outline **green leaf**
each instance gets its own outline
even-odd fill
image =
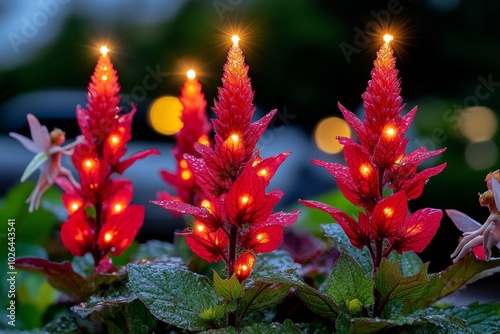
[[[321,225],[321,228],[325,234],[325,236],[333,242],[335,246],[340,247],[343,251],[351,256],[355,260],[356,260],[366,273],[372,273],[372,260],[369,252],[365,246],[362,250],[357,248],[352,245],[349,239],[339,224],[335,223]]]
[[[373,280],[369,277],[355,260],[347,254],[343,253],[337,260],[334,266],[331,274],[326,281],[325,291],[339,306],[342,311],[352,313],[358,313],[362,306],[371,306],[374,302],[374,296],[373,294],[374,284]]]
[[[92,253],[88,253],[83,256],[74,256],[71,261],[71,265],[74,271],[84,277],[88,277],[91,276],[95,268],[94,264],[94,260],[91,254]]]
[[[103,297],[92,296],[89,301],[72,307],[71,310],[79,315],[83,318],[90,317],[96,321],[107,324],[108,332],[125,333],[149,333],[157,326],[154,318],[142,302],[138,300],[136,296],[131,291],[127,290],[122,286],[119,290],[112,291]]]
[[[42,330],[47,333],[56,334],[66,334],[77,333],[81,332],[81,328],[78,325],[75,319],[72,317],[70,318],[62,317],[52,321],[44,326]]]
[[[403,276],[411,276],[416,274],[420,272],[422,265],[423,267],[423,262],[419,256],[413,251],[405,252],[400,255],[394,251],[389,258],[392,262],[399,261],[400,263],[400,269]]]
[[[384,332],[397,333],[426,334],[431,333],[436,334],[459,333],[467,330],[465,322],[453,316],[436,316],[436,315],[420,317],[401,317],[394,319],[366,318],[350,318],[340,315],[336,328],[339,333],[359,333],[368,334]]]
[[[207,309],[206,309],[199,315],[201,319],[205,320],[209,322],[216,321],[221,319],[228,314],[228,309],[226,305],[214,305],[216,306],[211,306]]]
[[[403,303],[403,305],[411,304],[418,300],[429,282],[427,275],[428,262],[422,266],[420,271],[418,274],[410,276],[403,276],[400,271],[400,266],[399,262],[391,262],[387,259],[383,258],[375,276],[375,288],[379,294],[380,306],[383,309],[390,301],[397,300]]]
[[[245,290],[244,296],[240,301],[236,313],[240,322],[246,314],[275,306],[287,295],[290,289],[290,285],[287,284],[277,283],[255,282],[251,287]]]
[[[256,264],[251,274],[250,278],[257,281],[260,277],[279,276],[284,277],[290,279],[300,279],[300,276],[296,272],[300,265],[294,262],[294,261],[287,252],[283,251],[275,251],[271,253],[261,254],[257,254]]]
[[[286,319],[283,324],[276,323],[266,324],[255,324],[251,326],[244,327],[241,331],[241,334],[292,334],[296,333],[299,334],[301,333],[300,329],[295,326],[292,321]]]
[[[102,285],[109,285],[120,281],[127,275],[124,271],[106,274],[95,274],[89,277],[84,277],[74,271],[70,262],[66,261],[59,263],[52,262],[44,259],[36,258],[20,258],[16,260],[16,268],[24,270],[43,274],[51,285],[58,290],[66,294],[77,302],[86,301],[92,295],[99,291]]]
[[[139,260],[155,258],[162,256],[168,255],[173,256],[175,252],[174,245],[170,243],[157,240],[150,240],[146,242],[141,244],[140,244],[139,248],[133,257],[133,260]]]
[[[212,284],[208,278],[189,271],[166,265],[150,263],[143,264],[130,264],[126,267],[129,274],[129,281],[128,286],[146,306],[155,317],[165,322],[190,331],[199,331],[209,328],[208,323],[199,316],[206,310],[218,304],[218,298],[215,292]]]
[[[440,273],[431,275],[429,283],[420,293],[419,297],[414,303],[405,305],[405,312],[407,313],[431,306],[433,303],[456,291],[467,284],[474,282],[481,278],[500,271],[500,259],[491,259],[490,261],[478,260],[470,251],[466,256],[456,263],[453,264]]]
[[[229,280],[225,280],[219,277],[218,273],[214,269],[213,273],[213,277],[215,289],[216,294],[220,297],[224,298],[226,300],[230,303],[235,300],[244,296],[244,292],[243,288],[234,273]]]
[[[459,307],[439,308],[434,307],[418,311],[412,314],[412,316],[453,316],[465,320],[467,323],[467,328],[474,333],[498,333],[500,321],[500,303],[494,303],[480,304],[476,302],[468,305]]]

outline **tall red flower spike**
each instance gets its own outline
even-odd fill
[[[230,278],[234,273],[241,282],[249,276],[256,261],[255,254],[271,252],[279,246],[283,238],[283,228],[291,225],[297,220],[299,211],[273,213],[274,207],[283,195],[282,191],[276,190],[266,193],[265,189],[278,168],[290,153],[284,153],[268,158],[262,159],[255,147],[258,140],[276,111],[271,112],[258,121],[250,123],[255,109],[252,103],[253,93],[242,51],[234,39],[234,43],[229,51],[218,99],[215,103],[214,111],[218,119],[211,120],[215,131],[214,148],[195,142],[196,154],[184,154],[184,158],[193,175],[203,200],[200,204],[168,200],[151,201],[163,208],[178,214],[191,214],[195,220],[194,226],[178,234],[186,236],[186,242],[195,254],[210,262],[224,260]]]
[[[87,110],[77,106],[77,120],[85,141],[76,147],[72,159],[73,164],[78,172],[81,184],[80,188],[61,178],[55,180],[65,192],[62,198],[69,215],[68,220],[62,225],[61,236],[63,243],[73,255],[82,255],[91,251],[96,266],[109,267],[105,265],[108,253],[119,255],[131,244],[144,220],[144,207],[137,205],[130,205],[133,193],[133,188],[130,180],[112,178],[112,174],[121,174],[137,160],[152,154],[160,154],[157,150],[148,150],[134,154],[128,158],[122,159],[126,152],[126,144],[131,138],[131,126],[135,108],[128,114],[122,114],[118,104],[120,100],[118,78],[108,55],[106,47],[102,47],[100,56],[89,86]]]
[[[177,168],[175,173],[164,170],[160,170],[161,178],[175,190],[176,195],[172,195],[166,191],[162,191],[157,194],[158,200],[178,200],[189,203],[196,204],[200,204],[203,198],[198,198],[200,195],[194,180],[193,174],[183,156],[185,153],[195,157],[199,157],[199,153],[194,149],[194,143],[199,143],[203,145],[210,146],[209,135],[212,128],[206,113],[206,101],[201,90],[201,85],[197,79],[194,70],[189,70],[187,73],[187,78],[184,85],[181,90],[180,100],[183,107],[181,117],[183,125],[181,129],[176,135],[175,139],[177,144],[173,149],[173,154],[177,164]]]
[[[323,203],[312,201],[301,201],[304,205],[322,210],[330,214],[341,226],[354,246],[361,249],[366,245],[371,254],[375,270],[382,258],[387,256],[394,250],[400,253],[404,251],[422,252],[435,234],[442,216],[442,210],[428,208],[419,210],[408,216],[408,200],[416,198],[420,195],[427,180],[444,169],[446,163],[417,172],[417,168],[420,162],[442,153],[444,149],[431,151],[421,148],[407,154],[405,152],[408,139],[403,139],[412,122],[417,109],[416,107],[403,116],[404,105],[400,96],[400,81],[392,48],[387,40],[378,51],[367,90],[362,96],[366,113],[363,122],[339,103],[339,107],[346,120],[356,133],[359,140],[359,144],[348,138],[339,138],[339,142],[344,145],[344,156],[347,167],[340,164],[314,160],[313,163],[324,168],[333,175],[339,188],[347,199],[354,204],[363,208],[365,212],[359,212],[357,220],[338,209]],[[387,185],[394,193],[384,199],[383,195]]]

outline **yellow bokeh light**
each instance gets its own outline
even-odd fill
[[[498,123],[497,115],[490,109],[483,106],[477,106],[464,109],[460,114],[462,121],[460,126],[460,130],[464,137],[465,137],[471,142],[483,142],[491,140],[497,131]]]
[[[245,195],[243,196],[241,196],[240,199],[241,204],[246,204],[248,203],[250,198],[248,197],[250,196]]]
[[[180,118],[181,116],[183,107],[179,99],[173,96],[164,96],[154,100],[148,111],[148,119],[149,123],[156,132],[166,135],[173,135],[181,129],[183,125]]]
[[[122,205],[120,204],[115,204],[113,210],[114,208],[114,212],[117,213],[121,211],[122,209]]]
[[[314,136],[316,144],[318,148],[327,153],[331,154],[335,154],[341,152],[344,146],[340,144],[337,139],[338,136],[346,137],[350,138],[351,134],[351,130],[347,123],[343,119],[336,117],[329,117],[320,121],[317,125],[314,131]]]
[[[181,178],[186,181],[190,179],[192,176],[192,174],[190,170],[183,170],[181,173]]]
[[[114,235],[110,232],[108,232],[104,235],[104,239],[106,242],[110,242],[112,240],[113,236]]]

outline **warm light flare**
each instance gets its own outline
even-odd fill
[[[86,159],[85,161],[84,159],[83,166],[88,169],[89,169],[93,167],[94,167],[95,163],[95,161],[91,159]]]
[[[104,45],[100,47],[100,51],[103,56],[106,56],[109,51],[108,47]]]
[[[366,176],[370,175],[372,171],[371,166],[367,165],[368,164],[364,164],[362,165],[361,165],[359,169],[360,173],[364,176]]]
[[[200,207],[203,207],[210,211],[211,206],[211,202],[209,200],[205,199],[203,200],[202,200],[200,205],[202,206]]]
[[[71,203],[69,207],[70,209],[70,213],[76,212],[79,208],[81,204],[77,202],[72,202],[74,203]]]
[[[396,135],[397,131],[392,125],[386,125],[383,131],[383,135],[387,138],[391,139],[392,138]]]
[[[195,226],[195,230],[198,232],[203,232],[205,230],[205,226],[204,225],[200,223],[196,223]]]
[[[393,35],[387,34],[386,33],[383,37],[383,38],[385,42],[386,43],[388,44],[389,43],[394,39]]]
[[[207,135],[204,135],[200,136],[200,137],[197,142],[203,145],[208,146],[210,145],[210,143],[209,139]]]
[[[245,196],[241,196],[240,199],[240,203],[244,205],[248,204],[249,200],[250,202],[250,197],[247,195],[243,195]]]
[[[394,210],[392,208],[388,207],[385,207],[383,211],[386,217],[388,218],[392,217],[393,213],[394,215]]]
[[[263,177],[267,175],[268,173],[267,169],[263,168],[264,169],[259,170],[257,174],[260,176],[264,176]]]
[[[188,165],[186,160],[182,159],[179,162],[179,166],[184,169],[188,168]]]
[[[108,80],[107,79],[107,75],[102,75],[101,79],[104,81]]]
[[[196,78],[196,73],[193,69],[189,69],[186,73],[188,79],[192,80]]]
[[[115,204],[113,208],[113,211],[116,213],[120,212],[120,210],[121,212],[123,208],[121,204]]]
[[[111,232],[107,232],[106,234],[105,232],[104,238],[105,242],[110,242],[113,238],[113,234]]]
[[[235,143],[237,143],[239,140],[239,136],[236,134],[232,134],[229,138]]]
[[[239,36],[237,35],[233,35],[231,39],[233,43],[234,46],[238,46],[238,44],[240,40]]]

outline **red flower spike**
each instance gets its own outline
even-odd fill
[[[376,204],[371,219],[373,238],[385,238],[396,235],[400,227],[405,220],[408,210],[407,199],[404,192],[397,192],[383,199]]]
[[[429,242],[439,224],[443,212],[435,209],[424,209],[406,218],[408,208],[407,201],[419,197],[427,180],[442,171],[446,164],[426,169],[417,173],[418,164],[424,160],[442,153],[444,149],[429,152],[423,147],[406,155],[405,151],[409,139],[403,139],[413,121],[417,108],[413,109],[405,115],[400,115],[405,107],[400,96],[400,84],[392,49],[387,41],[378,51],[366,92],[362,95],[365,111],[364,122],[339,103],[339,108],[347,122],[359,137],[360,145],[348,138],[338,138],[339,142],[344,146],[344,155],[347,166],[329,162],[313,161],[314,164],[324,167],[335,177],[338,187],[346,198],[354,204],[365,208],[365,213],[359,212],[357,221],[340,210],[315,201],[300,201],[307,206],[317,208],[330,214],[341,226],[355,247],[362,248],[368,245],[375,269],[381,262],[380,254],[387,257],[393,249],[399,252],[407,250],[422,251]],[[382,195],[387,184],[395,193],[384,199]],[[429,219],[429,230],[424,230],[421,223]]]
[[[396,236],[387,238],[392,244],[394,249],[399,253],[409,251],[422,252],[430,242],[434,236],[438,228],[444,212],[438,209],[426,208],[425,209],[421,209],[408,216],[400,228],[400,233]]]
[[[95,234],[94,230],[88,222],[88,218],[85,212],[85,208],[83,206],[69,216],[68,220],[61,225],[61,238],[63,243],[73,256],[82,256],[91,250],[95,242]]]
[[[236,276],[240,282],[244,280],[249,277],[254,266],[256,261],[256,259],[255,255],[249,252],[243,252],[240,256],[236,261],[234,267],[234,272]]]
[[[109,250],[114,255],[120,255],[133,241],[137,233],[143,222],[145,213],[145,209],[143,206],[135,205],[131,205],[122,212],[111,216],[102,227],[98,239],[99,248],[107,253]]]
[[[85,109],[78,107],[76,111],[77,121],[86,141],[76,147],[72,156],[72,162],[80,175],[81,189],[70,185],[62,180],[57,181],[65,192],[63,200],[65,206],[71,214],[67,222],[62,226],[61,233],[65,245],[75,255],[84,255],[87,251],[92,253],[95,265],[104,268],[108,252],[119,255],[133,241],[144,219],[144,208],[136,205],[129,206],[133,193],[132,183],[128,180],[111,178],[113,173],[122,173],[137,160],[152,154],[158,154],[158,150],[149,150],[137,153],[124,160],[119,161],[126,153],[126,145],[131,138],[131,127],[136,108],[126,114],[121,114],[121,109],[117,106],[120,100],[118,79],[107,52],[102,51],[88,87],[88,102]],[[85,210],[88,205],[95,209],[95,217],[87,217]]]
[[[234,133],[244,134],[256,109],[252,102],[254,96],[248,74],[248,66],[246,65],[242,50],[237,45],[233,45],[228,52],[227,61],[223,67],[224,72],[222,80],[223,87],[218,89],[218,99],[214,101],[214,106],[213,110],[218,119],[212,120],[215,132],[225,140]]]

